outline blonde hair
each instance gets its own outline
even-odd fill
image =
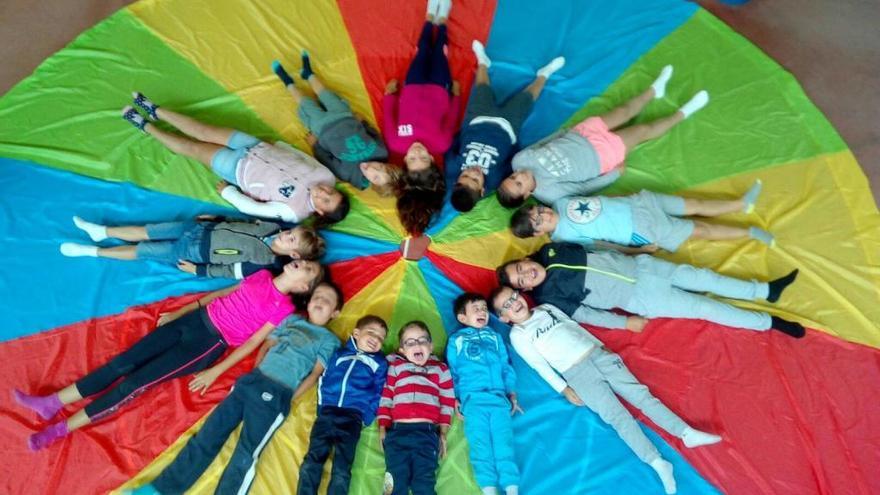
[[[371,183],[369,187],[383,197],[389,197],[397,194],[398,185],[403,177],[403,172],[401,168],[387,163],[383,166],[385,171],[389,176],[389,180],[386,184],[379,186]]]

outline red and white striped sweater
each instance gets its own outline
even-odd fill
[[[388,373],[379,405],[377,418],[380,426],[387,428],[395,421],[408,420],[420,420],[449,426],[455,402],[452,379],[447,365],[432,354],[424,366],[419,366],[407,360],[402,356],[396,353],[388,356]]]

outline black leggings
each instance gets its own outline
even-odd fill
[[[422,30],[418,43],[418,50],[408,70],[405,81],[406,84],[435,84],[449,89],[452,80],[449,66],[445,51],[447,40],[447,30],[445,25],[438,26],[436,39],[432,44],[433,24],[427,21]]]
[[[123,404],[153,385],[205,369],[220,357],[227,348],[227,344],[211,322],[204,308],[200,308],[156,329],[142,338],[130,348],[76,382],[77,389],[83,397],[92,396],[113,385],[109,390],[85,407],[85,412],[93,422],[115,412]],[[123,379],[114,384],[119,378]]]

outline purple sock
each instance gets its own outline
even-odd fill
[[[31,451],[37,451],[45,448],[59,439],[63,437],[68,433],[66,421],[61,421],[52,425],[39,432],[30,435],[28,442],[28,446]]]
[[[56,415],[63,405],[58,397],[57,393],[46,396],[27,395],[16,389],[13,392],[13,396],[18,403],[36,412],[41,417],[46,420],[50,419]]]

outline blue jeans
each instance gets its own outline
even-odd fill
[[[139,242],[136,246],[136,254],[138,259],[156,261],[175,265],[179,260],[186,260],[196,263],[205,263],[209,260],[203,259],[202,248],[203,243],[209,241],[205,237],[205,226],[192,221],[149,224],[145,226],[149,241]]]
[[[394,423],[388,431],[385,439],[384,448],[387,472],[391,474],[394,481],[394,487],[392,495],[408,495],[411,489],[413,495],[435,495],[436,473],[438,465],[439,439],[438,426],[432,423]]]
[[[234,131],[225,147],[217,151],[212,158],[211,163],[211,167],[214,172],[223,179],[233,185],[237,185],[236,170],[238,164],[251,148],[262,142],[257,138],[240,131]]]

